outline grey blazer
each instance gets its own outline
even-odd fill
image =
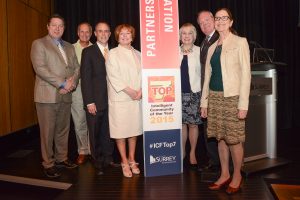
[[[31,49],[31,59],[34,70],[36,74],[34,94],[34,102],[45,103],[72,102],[71,93],[63,95],[59,94],[59,88],[62,83],[67,79],[73,76],[77,84],[79,77],[79,66],[73,45],[63,40],[64,51],[65,50],[68,61],[68,66],[65,62],[63,57],[60,52],[58,48],[51,37],[48,35],[44,37],[33,41]]]

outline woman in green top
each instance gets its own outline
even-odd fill
[[[220,35],[219,39],[209,48],[207,57],[203,90],[201,101],[201,117],[208,118],[207,123],[207,133],[208,137],[215,137],[218,141],[218,148],[221,166],[221,174],[217,181],[210,185],[209,189],[214,190],[218,190],[225,186],[229,185],[225,191],[229,194],[233,194],[240,190],[242,181],[242,177],[240,172],[243,160],[243,143],[245,140],[245,119],[247,114],[249,99],[251,76],[249,47],[246,39],[236,35],[232,28],[233,20],[231,12],[227,8],[222,8],[215,13],[215,28]],[[234,171],[231,178],[229,170],[229,160],[230,154],[233,161]]]

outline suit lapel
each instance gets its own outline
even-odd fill
[[[100,58],[101,61],[101,59],[105,60],[104,56],[101,51],[97,43],[97,41],[94,45],[95,51],[97,55],[97,58]]]
[[[54,42],[52,38],[48,35],[47,34],[46,39],[51,46],[52,46],[53,50],[57,53],[60,58],[61,62],[65,64],[65,61],[59,49],[55,43]],[[68,55],[67,50],[67,47],[66,49],[65,47],[66,55]],[[68,56],[67,57],[67,58],[69,62]]]

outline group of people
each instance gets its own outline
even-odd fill
[[[135,158],[137,136],[142,135],[142,115],[141,100],[142,96],[141,73],[141,59],[140,52],[133,48],[131,44],[135,37],[135,29],[131,25],[123,24],[116,27],[114,35],[119,46],[110,49],[108,43],[111,33],[109,24],[105,22],[98,22],[95,26],[94,34],[97,40],[95,44],[90,43],[92,28],[90,24],[85,22],[78,25],[78,34],[79,40],[73,45],[61,39],[65,28],[64,19],[58,15],[52,15],[47,23],[48,35],[33,42],[31,50],[31,60],[36,73],[35,92],[34,96],[40,129],[41,143],[41,149],[45,174],[49,177],[60,177],[59,167],[74,168],[86,161],[88,153],[90,154],[98,175],[102,175],[106,166],[116,166],[113,160],[112,155],[114,144],[111,139],[115,139],[116,145],[120,154],[122,171],[125,178],[141,173]],[[241,168],[243,161],[243,143],[245,139],[245,120],[248,108],[251,75],[250,70],[249,47],[246,39],[238,36],[232,28],[233,22],[233,16],[228,8],[221,8],[214,15],[209,11],[199,11],[197,21],[201,30],[206,36],[199,46],[195,45],[197,34],[196,28],[190,23],[186,23],[181,26],[179,31],[180,41],[179,55],[181,75],[182,103],[182,140],[183,158],[186,154],[185,147],[188,138],[190,143],[189,162],[192,167],[198,166],[196,155],[196,148],[199,135],[199,125],[204,124],[204,141],[208,154],[210,166],[221,166],[220,177],[208,188],[212,190],[218,190],[227,185],[226,193],[231,194],[236,193],[240,189],[242,181]],[[68,150],[68,138],[70,123],[70,113],[72,113],[78,146],[78,153],[77,164],[70,161],[67,156]],[[233,174],[230,176],[229,163],[231,156],[233,165]]]
[[[36,40],[32,43],[31,54],[32,64],[36,74],[35,91],[34,97],[40,129],[41,147],[44,171],[48,177],[57,177],[61,176],[59,168],[65,168],[72,169],[85,162],[90,153],[93,165],[95,166],[97,175],[102,175],[106,167],[118,165],[113,162],[114,143],[111,138],[115,139],[121,158],[122,171],[125,177],[132,177],[132,174],[140,174],[138,164],[135,160],[135,148],[138,135],[142,135],[141,104],[141,72],[140,53],[130,45],[135,37],[135,29],[127,24],[119,25],[115,30],[115,38],[119,44],[116,48],[110,49],[108,43],[111,33],[109,24],[105,22],[98,22],[95,26],[94,34],[97,40],[95,44],[91,44],[92,29],[91,25],[85,22],[78,25],[78,41],[73,45],[61,39],[65,29],[64,19],[59,15],[55,14],[50,17],[47,25],[48,33],[45,37]],[[70,127],[70,119],[71,113],[73,118],[78,148],[77,164],[68,159],[68,139]],[[126,139],[128,140],[129,152],[127,158],[126,145]]]

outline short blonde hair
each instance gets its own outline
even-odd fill
[[[187,27],[191,28],[193,35],[193,41],[194,43],[197,37],[197,33],[196,29],[194,25],[190,23],[185,23],[180,27],[179,32],[179,37],[181,42],[182,38],[182,29]]]

